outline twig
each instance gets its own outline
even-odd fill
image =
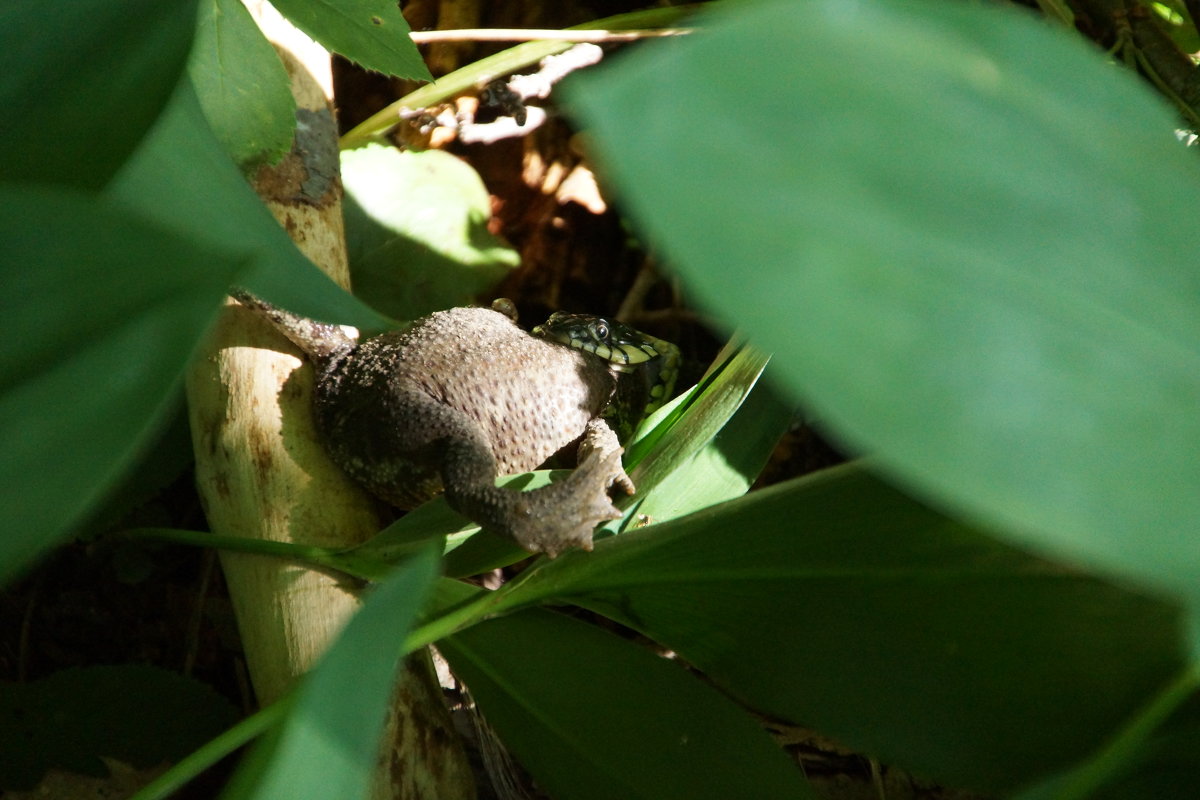
[[[536,41],[541,40],[600,43],[632,41],[640,39],[685,35],[695,32],[693,28],[647,29],[623,31],[600,30],[523,29],[511,28],[507,29],[475,29],[420,31],[411,32],[410,37],[415,44],[424,44],[438,42],[479,41],[501,42],[508,41]]]
[[[421,87],[376,113],[344,135],[340,143],[342,150],[358,147],[384,136],[405,117],[403,110],[428,108],[457,95],[485,85],[494,79],[509,75],[539,61],[544,57],[564,52],[571,47],[571,42],[541,40],[521,43],[441,77],[435,82]],[[697,10],[696,4],[642,10],[605,18],[570,29],[571,33],[592,31],[643,30],[655,25],[668,25]]]
[[[525,75],[515,75],[506,85],[501,81],[493,82],[502,84],[501,89],[511,95],[512,108],[500,105],[507,113],[492,123],[474,123],[473,114],[468,113],[454,119],[452,126],[457,127],[459,139],[465,143],[493,143],[502,139],[525,136],[545,122],[547,115],[544,110],[535,106],[525,106],[523,100],[548,97],[554,85],[572,72],[597,63],[603,58],[604,50],[594,43],[577,43],[565,52],[542,59],[537,72]]]
[[[650,290],[657,282],[659,278],[652,258],[646,257],[643,262],[635,278],[633,283],[620,305],[615,316],[621,320],[628,320],[645,312],[644,303],[646,297]]]

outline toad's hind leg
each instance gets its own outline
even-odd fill
[[[609,497],[608,488],[625,477],[620,461],[621,450],[593,450],[586,454],[579,465],[567,478],[545,487],[526,492],[503,489],[495,485],[497,465],[486,438],[471,424],[469,430],[447,443],[443,451],[440,470],[448,504],[486,529],[505,536],[531,552],[544,552],[552,557],[574,546],[591,550],[593,531],[598,524],[622,516]]]
[[[555,555],[574,546],[590,549],[593,529],[600,523],[621,516],[607,494],[614,482],[628,493],[633,489],[620,464],[621,451],[614,437],[603,446],[581,449],[579,466],[565,479],[537,490],[522,492],[496,487],[498,463],[487,437],[475,419],[417,389],[392,389],[380,403],[380,392],[345,393],[318,404],[318,414],[329,449],[340,466],[378,496],[407,509],[429,497],[440,479],[448,504],[462,515],[532,551]],[[346,398],[369,398],[360,404]],[[596,437],[589,431],[588,441]]]

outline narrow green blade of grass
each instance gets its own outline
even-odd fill
[[[646,45],[619,63],[575,82],[574,106],[591,129],[597,158],[632,213],[680,271],[697,300],[773,354],[780,377],[815,409],[816,419],[922,497],[1043,550],[1200,599],[1200,551],[1194,535],[1200,514],[1200,275],[1193,256],[1200,223],[1186,212],[1200,184],[1200,164],[1174,140],[1176,120],[1162,102],[1068,31],[1040,23],[1018,9],[972,4],[882,1],[862,4],[734,3],[688,40]]]
[[[595,627],[545,610],[529,610],[507,617],[488,621],[442,640],[438,646],[468,687],[490,725],[544,789],[558,800],[650,799],[811,798],[801,772],[744,711],[681,667],[637,645]]]
[[[639,459],[632,476],[644,500],[637,503],[636,513],[653,521],[665,521],[738,496],[746,492],[757,477],[772,450],[793,417],[792,410],[760,379],[768,357],[751,348],[740,348],[711,378],[702,382],[681,418],[631,448],[632,458]],[[642,444],[652,445],[645,453]]]

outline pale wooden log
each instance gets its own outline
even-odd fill
[[[348,546],[364,540],[382,527],[378,505],[329,461],[311,423],[312,371],[293,346],[256,315],[232,303],[188,374],[187,386],[198,486],[211,528],[216,533],[326,546]],[[316,661],[359,605],[357,591],[331,575],[266,557],[224,553],[222,561],[258,701],[264,705],[278,698]],[[342,285],[348,284],[334,128],[327,91],[331,84],[328,53],[289,26],[265,3],[247,2],[279,50],[290,75],[304,128],[327,126],[320,134],[334,149],[322,151],[302,142],[278,165],[260,171],[254,182],[257,192],[303,252]],[[372,794],[374,798],[474,798],[473,778],[424,655],[410,660],[396,692]]]

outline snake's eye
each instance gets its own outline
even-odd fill
[[[601,321],[596,323],[594,330],[596,338],[600,340],[607,340],[609,333],[608,325]]]

